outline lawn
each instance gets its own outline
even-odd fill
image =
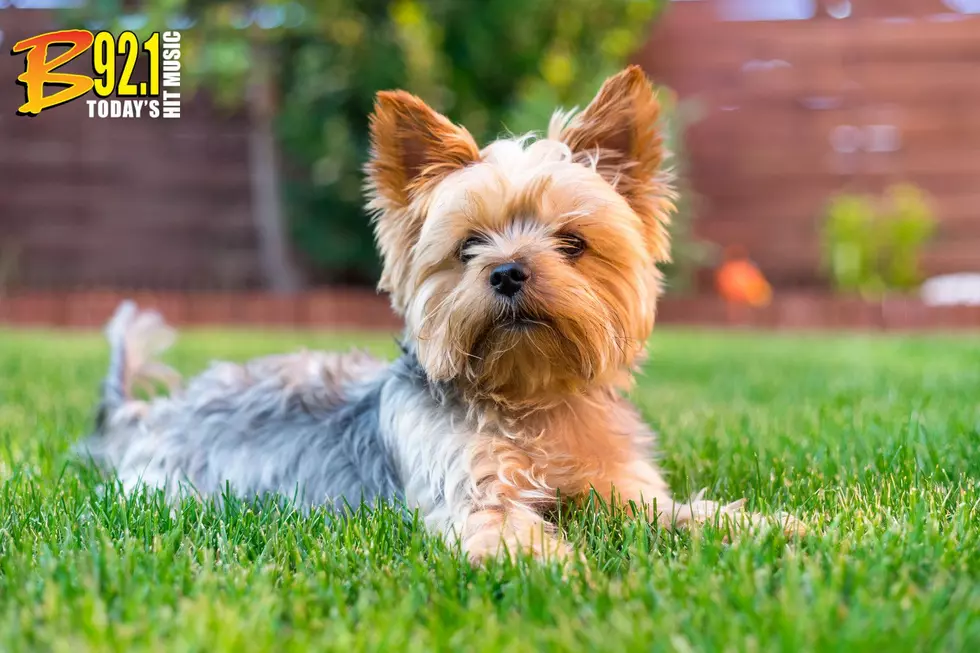
[[[676,535],[596,509],[567,519],[566,528],[586,549],[592,581],[529,561],[472,569],[449,548],[387,510],[340,522],[326,515],[231,504],[219,511],[189,502],[172,511],[154,495],[132,498],[96,493],[97,476],[69,462],[66,449],[88,426],[107,353],[98,335],[0,332],[0,650],[327,651],[709,650],[980,651],[980,339],[821,337],[661,331],[653,339],[651,360],[634,397],[660,434],[664,465],[679,495],[707,486],[711,497],[730,501],[745,495],[756,511],[790,510],[809,524],[813,532],[794,544],[773,533],[747,537],[725,546],[720,531]],[[298,347],[344,347],[355,343],[387,355],[396,350],[390,337],[231,333],[186,334],[168,359],[183,372],[197,372],[212,356],[235,359]]]

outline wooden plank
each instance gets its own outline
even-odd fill
[[[856,20],[866,18],[883,18],[899,16],[903,16],[916,18],[939,14],[948,13],[952,10],[940,0],[863,0],[852,3],[852,17]]]
[[[962,272],[975,272],[980,271],[980,236],[967,240],[959,238],[942,240],[930,246],[924,254],[922,261],[924,270],[930,275],[948,274]]]
[[[849,58],[860,63],[923,63],[938,64],[980,60],[980,20],[974,19],[957,22],[942,23],[918,21],[905,24],[880,21],[862,21],[861,34],[849,47]]]

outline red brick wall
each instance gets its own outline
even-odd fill
[[[657,80],[675,88],[684,98],[698,98],[706,111],[704,119],[690,130],[687,146],[694,186],[701,200],[698,234],[720,244],[743,244],[779,287],[802,287],[821,284],[817,230],[828,196],[840,190],[878,191],[895,181],[913,181],[932,195],[942,227],[924,262],[929,273],[980,270],[980,81],[980,16],[957,16],[940,0],[850,0],[850,17],[832,19],[825,9],[842,3],[819,0],[817,15],[809,20],[772,22],[724,22],[718,19],[723,0],[672,2],[638,59]],[[866,136],[897,134],[896,151],[883,152],[869,146],[849,154],[835,152],[831,137],[840,127],[852,126]]]

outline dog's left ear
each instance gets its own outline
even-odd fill
[[[419,98],[403,91],[384,91],[377,94],[375,109],[370,119],[372,153],[367,168],[370,185],[377,199],[382,200],[390,208],[401,208],[407,205],[417,192],[438,179],[479,159],[479,148],[468,131],[434,110]]]
[[[652,86],[639,66],[632,65],[606,81],[590,105],[560,130],[557,138],[568,145],[577,161],[595,168],[629,203],[646,224],[649,248],[659,261],[670,257],[665,224],[672,209],[672,192],[660,175],[664,152],[659,122],[660,106]]]

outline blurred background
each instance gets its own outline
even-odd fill
[[[174,321],[271,320],[296,324],[344,319],[359,323],[389,322],[383,299],[371,295],[379,266],[361,195],[362,167],[367,155],[367,118],[376,90],[405,87],[471,130],[482,143],[502,134],[542,130],[555,107],[585,106],[604,79],[630,61],[641,64],[661,89],[666,129],[683,199],[673,229],[675,260],[669,267],[664,320],[726,323],[882,326],[930,321],[928,306],[980,303],[980,0],[308,0],[229,2],[202,0],[0,0],[0,142],[0,321],[70,323],[103,320],[117,294],[147,293],[170,305]],[[23,68],[23,56],[7,56],[15,41],[61,27],[183,31],[183,104],[181,120],[90,120],[85,102],[72,102],[31,119],[15,116],[24,90],[13,82]],[[980,320],[974,311],[943,319],[975,328]]]

